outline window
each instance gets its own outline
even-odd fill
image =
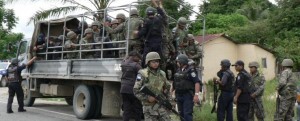
[[[263,68],[267,68],[267,59],[266,58],[262,58],[262,66]]]

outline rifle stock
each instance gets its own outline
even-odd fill
[[[212,109],[211,112],[212,113],[216,112],[217,98],[218,94],[216,93],[218,93],[217,84],[214,84],[214,104]]]

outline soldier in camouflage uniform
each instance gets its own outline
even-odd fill
[[[146,61],[147,67],[139,71],[137,76],[135,85],[134,86],[134,93],[137,98],[142,102],[143,107],[143,111],[145,119],[145,121],[169,121],[171,120],[169,115],[166,109],[157,103],[156,99],[152,96],[146,95],[140,92],[141,87],[145,85],[156,94],[161,94],[162,96],[167,95],[169,95],[170,87],[170,83],[167,81],[165,72],[159,69],[159,63],[161,58],[157,52],[151,52],[146,55]]]
[[[114,34],[110,34],[111,40],[113,42],[119,41],[120,39],[120,33],[116,33]],[[111,24],[111,28],[113,29],[117,28],[119,24],[118,19],[117,21],[116,19],[112,21]],[[115,50],[113,54],[114,57],[117,58],[119,57],[119,51],[117,50]],[[118,48],[119,46],[119,44],[118,43],[114,43],[113,46],[114,48]]]
[[[142,49],[143,41],[137,37],[134,33],[134,31],[138,31],[141,26],[142,26],[143,22],[142,18],[139,17],[138,12],[136,9],[132,9],[130,12],[130,23],[128,18],[128,21],[127,19],[124,25],[125,25],[124,28],[124,33],[126,38],[128,38],[129,46],[129,51],[134,51],[138,52],[142,54]],[[128,32],[129,30],[129,34],[128,36]],[[129,25],[129,29],[128,27]]]
[[[251,84],[250,82],[251,95],[250,95],[251,97],[249,113],[249,121],[254,121],[254,114],[255,114],[258,121],[264,121],[264,109],[262,99],[263,94],[265,86],[265,77],[261,74],[258,72],[259,64],[259,63],[254,61],[249,63],[250,72],[252,79]]]
[[[197,68],[199,67],[201,56],[202,58],[202,51],[200,47],[198,42],[196,42],[193,35],[192,34],[188,34],[187,38],[188,42],[188,46],[185,48],[185,52],[188,57],[194,61]]]
[[[126,16],[124,14],[120,13],[118,14],[117,14],[116,18],[118,21],[119,25],[114,29],[110,27],[106,24],[104,24],[105,28],[109,34],[119,34],[119,37],[117,41],[121,41],[125,40],[124,27],[124,23],[126,19]],[[124,58],[126,53],[125,50],[119,50],[119,57]],[[117,45],[119,45],[119,48],[124,48],[126,44],[125,43],[121,43]]]
[[[98,21],[94,21],[92,24],[92,28],[91,26],[93,33],[93,41],[96,43],[101,43],[101,35],[102,37],[101,33],[101,30],[99,29],[100,27],[100,22]],[[96,51],[94,56],[97,58],[100,58],[101,57],[101,53],[100,51]],[[101,49],[101,45],[95,45],[95,49]]]
[[[176,48],[178,53],[181,54],[186,54],[184,53],[184,49],[188,44],[188,43],[186,39],[187,35],[187,30],[185,29],[188,21],[187,20],[186,18],[182,17],[180,17],[177,22],[177,28],[176,26],[173,30],[173,35],[175,42],[176,40],[176,44],[175,48]]]
[[[77,49],[76,44],[77,42],[78,44],[77,40],[77,36],[75,32],[71,31],[67,33],[67,41],[65,42],[64,49],[67,51],[73,51]],[[74,52],[69,52],[66,54],[66,58],[69,59],[76,59],[78,55],[78,53]]]
[[[282,62],[283,71],[282,72],[279,79],[279,83],[276,89],[278,91],[279,97],[279,102],[277,102],[277,104],[279,103],[278,107],[279,111],[278,109],[275,114],[274,121],[291,121],[293,120],[294,112],[294,108],[296,99],[297,91],[297,79],[295,75],[294,75],[292,71],[293,65],[293,61],[290,59],[284,59]]]
[[[92,29],[88,28],[89,29],[86,29],[84,33],[85,37],[80,40],[81,49],[82,50],[91,50],[93,49],[93,45],[81,45],[82,44],[86,44],[93,43],[94,39],[93,41],[93,33]],[[93,52],[82,52],[81,54],[81,58],[84,59],[89,59],[93,58]]]

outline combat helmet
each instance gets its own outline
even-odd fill
[[[186,25],[188,22],[186,18],[184,17],[180,17],[177,22],[177,24],[184,25]]]
[[[188,34],[187,37],[188,42],[190,40],[195,40],[194,36],[192,35],[194,34]]]
[[[116,20],[112,20],[111,24],[113,25],[114,24],[119,24],[118,20],[114,19]]]
[[[72,39],[76,37],[76,33],[72,31],[71,31],[67,33],[67,37],[68,39]]]
[[[130,14],[130,16],[137,15],[138,15],[138,13],[137,9],[131,9]]]
[[[180,63],[181,64],[187,65],[189,61],[187,56],[185,54],[181,54],[177,56],[176,61]]]
[[[148,7],[146,10],[146,14],[149,16],[150,15],[155,15],[156,13],[156,9],[152,7]]]
[[[99,21],[94,21],[93,23],[92,21],[92,26],[96,26],[99,27],[100,25]]]
[[[146,62],[145,64],[147,65],[149,61],[156,60],[160,60],[161,59],[159,54],[156,52],[151,52],[147,54],[146,57],[145,63]]]
[[[260,67],[258,62],[254,61],[249,63],[249,68],[252,67],[260,68],[258,67]]]
[[[118,15],[117,13],[116,19],[123,19],[121,20],[125,21],[126,17],[123,13],[119,13]]]
[[[222,60],[220,65],[226,67],[230,67],[231,64],[229,60],[227,59],[223,59],[225,60]]]
[[[18,65],[18,59],[17,58],[13,58],[11,61],[11,64],[14,65]]]
[[[293,65],[293,60],[289,59],[285,59],[283,60],[281,65],[284,67],[292,67]]]
[[[91,28],[87,28],[84,33],[84,35],[88,34],[89,33],[93,33],[93,30]]]

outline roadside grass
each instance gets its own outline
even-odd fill
[[[268,121],[272,121],[274,117],[274,114],[276,110],[276,93],[275,89],[278,82],[277,80],[269,80],[271,81],[267,81],[265,85],[265,89],[263,98],[263,102],[265,113],[265,120]],[[216,115],[218,114],[214,113],[211,114],[211,110],[213,105],[213,87],[211,83],[209,83],[205,86],[207,86],[207,93],[206,97],[207,97],[206,103],[202,105],[201,110],[201,111],[195,107],[194,110],[194,121],[217,121]],[[234,116],[234,120],[237,121],[236,114],[235,105],[234,107],[234,113],[233,111]]]

